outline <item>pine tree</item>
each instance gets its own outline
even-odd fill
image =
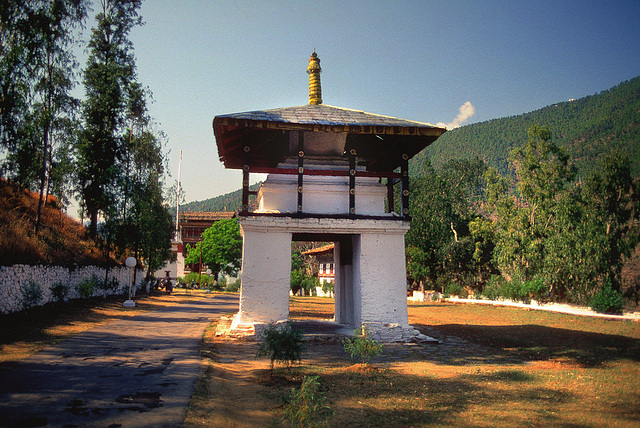
[[[126,143],[125,130],[130,113],[129,98],[131,87],[136,78],[136,69],[132,43],[128,37],[134,27],[143,24],[137,12],[141,5],[141,0],[102,0],[100,4],[101,11],[96,15],[97,27],[93,29],[89,44],[90,52],[83,80],[86,96],[82,113],[84,125],[77,148],[78,158],[77,172],[78,176],[78,189],[81,199],[81,205],[90,220],[89,231],[94,237],[97,233],[98,217],[101,212],[107,219],[115,214],[119,197],[119,183],[123,175],[122,167],[126,152]]]

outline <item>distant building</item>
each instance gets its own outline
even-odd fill
[[[328,283],[335,283],[335,272],[334,249],[335,245],[333,243],[324,246],[303,252],[302,254],[315,257],[319,264],[319,270],[318,277],[321,284]]]
[[[328,297],[333,297],[334,293],[331,291],[325,293],[322,286],[327,283],[335,285],[335,269],[334,250],[335,244],[332,243],[324,246],[303,252],[302,254],[315,257],[319,264],[318,279],[319,277],[320,287],[316,287],[316,294],[321,297],[327,296]]]
[[[200,267],[199,263],[185,265],[184,260],[187,254],[186,244],[193,246],[202,240],[202,233],[217,221],[236,217],[236,212],[181,212],[179,215],[179,231],[172,242],[171,248],[172,254],[175,254],[175,261],[167,263],[167,265],[155,272],[156,278],[163,278],[167,276],[174,278],[181,277],[190,272],[200,272]]]
[[[187,253],[187,244],[194,246],[203,239],[202,236],[203,232],[210,227],[217,221],[235,218],[236,212],[181,212],[179,215],[179,225],[182,242],[182,247],[181,251],[186,258]],[[200,272],[200,265],[196,263],[185,265],[184,272]]]
[[[202,240],[202,234],[205,230],[213,225],[217,221],[236,217],[236,212],[181,212],[179,215],[179,225],[183,244],[187,244],[194,245]]]

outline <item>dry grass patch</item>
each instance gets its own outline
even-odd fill
[[[577,426],[640,426],[640,389],[639,324],[623,321],[611,321],[506,308],[487,309],[479,306],[446,304],[426,305],[410,305],[410,322],[418,326],[427,334],[438,336],[442,341],[442,345],[385,345],[384,353],[368,366],[355,365],[343,351],[340,343],[310,342],[302,365],[289,372],[276,370],[277,382],[268,382],[268,360],[255,358],[257,343],[210,337],[210,345],[213,349],[207,373],[194,397],[185,426],[287,426],[281,419],[283,413],[282,398],[289,396],[292,386],[298,388],[304,376],[319,376],[320,386],[333,413],[328,422],[329,426]],[[333,313],[333,300],[321,298],[294,298],[291,307],[292,316],[329,319]]]

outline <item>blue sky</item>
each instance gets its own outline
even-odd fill
[[[321,59],[323,103],[435,124],[452,124],[462,106],[466,104],[466,124],[525,113],[555,103],[594,94],[640,74],[640,1],[305,1],[223,1],[145,0],[140,12],[146,24],[132,32],[140,82],[150,88],[154,95],[151,114],[168,137],[167,144],[172,181],[177,178],[179,151],[183,151],[182,182],[188,201],[201,200],[236,190],[241,186],[241,172],[225,170],[219,161],[211,123],[215,115],[307,104],[309,78],[305,72],[310,54],[315,50]]]

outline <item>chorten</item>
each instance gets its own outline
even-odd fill
[[[335,290],[335,322],[355,327],[365,326],[378,338],[385,341],[408,340],[418,333],[408,325],[404,239],[410,223],[408,160],[437,139],[446,130],[429,124],[327,105],[322,102],[320,76],[320,60],[314,51],[309,60],[309,105],[215,116],[213,125],[219,156],[226,168],[243,170],[243,199],[239,222],[243,238],[242,281],[239,311],[235,317],[233,327],[255,327],[256,331],[264,324],[288,319],[292,240],[334,242]],[[249,191],[250,173],[267,173],[267,178],[256,193]],[[394,188],[401,191],[399,210],[394,203]],[[255,196],[255,204],[250,204],[250,196]]]

